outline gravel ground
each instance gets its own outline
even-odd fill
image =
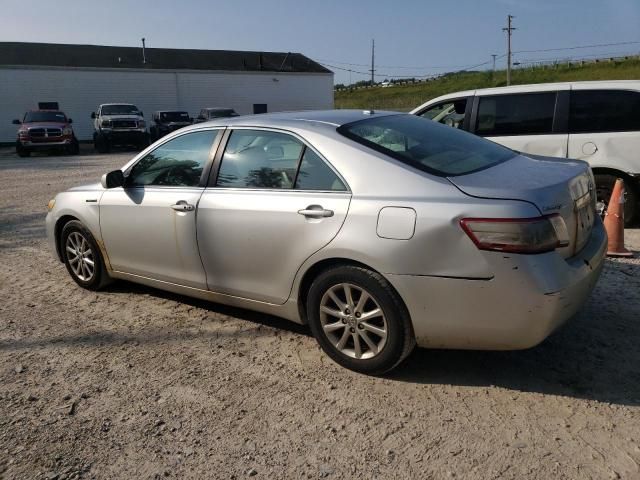
[[[76,184],[97,180],[102,173],[124,164],[132,153],[19,159],[5,148],[0,155],[0,478],[248,478],[446,478],[639,479],[640,471],[640,260],[608,260],[602,278],[586,307],[570,323],[538,347],[520,352],[415,351],[405,364],[385,379],[357,375],[335,365],[322,354],[306,328],[272,317],[194,300],[120,281],[99,294],[78,288],[48,250],[44,236],[45,204],[55,193]],[[640,230],[627,230],[627,246],[640,251]]]

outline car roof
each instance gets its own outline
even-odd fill
[[[155,111],[154,113],[189,113],[185,110],[157,110],[159,111]]]
[[[106,106],[121,105],[125,105],[134,106],[135,108],[135,104],[124,102],[116,102],[114,103],[103,103],[99,105],[102,106]]]
[[[33,109],[28,111],[29,112],[45,112],[60,113],[64,114],[64,111],[60,110],[52,109]]]
[[[348,110],[325,110],[303,111],[283,112],[241,116],[213,120],[199,125],[221,125],[230,126],[283,127],[290,127],[294,124],[303,128],[305,124],[320,124],[329,126],[334,129],[345,124],[374,117],[393,115],[400,114],[399,112],[364,110]]]

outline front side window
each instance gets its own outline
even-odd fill
[[[177,112],[160,112],[160,120],[164,122],[182,122],[189,121],[189,116],[187,112],[175,111]]]
[[[455,128],[463,128],[467,99],[459,99],[445,102],[436,105],[429,108],[419,115],[423,117]]]
[[[195,187],[199,185],[203,169],[210,157],[210,151],[215,138],[219,134],[219,130],[208,130],[185,134],[175,138],[163,144],[148,154],[135,164],[128,175],[126,187],[147,186]]]
[[[347,124],[338,128],[338,132],[357,142],[421,170],[440,176],[461,175],[488,168],[516,156],[515,152],[499,145],[463,131],[452,129],[417,116],[400,114],[376,117]]]
[[[486,136],[526,135],[537,134],[551,134],[553,130],[553,121],[556,98],[556,92],[505,95],[481,97],[479,101],[476,134]]]
[[[588,133],[626,131],[640,131],[640,92],[619,90],[573,90],[570,96],[569,133]]]

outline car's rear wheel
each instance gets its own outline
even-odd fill
[[[97,290],[107,284],[110,280],[100,251],[94,238],[87,228],[79,221],[74,220],[65,224],[62,230],[60,240],[63,260],[68,271],[75,282],[82,287],[91,290]]]
[[[594,174],[596,186],[597,208],[599,214],[603,216],[607,209],[609,202],[617,176],[608,174]],[[638,193],[635,187],[625,178],[625,199],[624,210],[625,226],[629,226],[633,225],[637,222],[640,208],[638,204],[639,200]]]
[[[379,274],[365,268],[350,265],[332,268],[321,273],[312,283],[307,299],[307,314],[311,330],[323,350],[337,363],[352,370],[369,374],[382,374],[392,369],[408,356],[415,345],[410,319],[407,310],[399,296],[388,282]]]

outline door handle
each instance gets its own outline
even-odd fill
[[[171,205],[171,208],[177,211],[182,212],[186,212],[195,210],[195,206],[191,204],[189,204],[185,201],[181,200],[176,203],[177,204]]]
[[[323,218],[332,217],[335,213],[331,210],[325,209],[320,205],[310,205],[304,209],[298,210],[298,214],[311,218]]]

